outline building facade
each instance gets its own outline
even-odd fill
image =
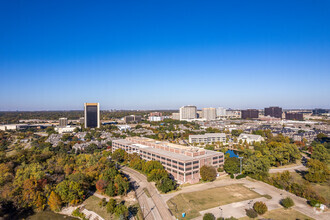
[[[243,143],[246,142],[249,144],[251,144],[255,142],[259,142],[264,141],[264,138],[263,137],[259,135],[255,135],[251,134],[241,133],[238,138],[238,142],[239,141],[241,140]]]
[[[282,118],[282,108],[278,107],[267,107],[269,108],[265,108],[264,111],[264,115],[266,116],[270,116],[276,118]]]
[[[100,112],[99,103],[85,103],[84,106],[84,120],[85,128],[100,128]]]
[[[214,108],[203,108],[202,110],[203,118],[208,121],[211,120],[216,120],[216,109]]]
[[[219,142],[225,143],[226,141],[226,134],[224,133],[207,133],[203,135],[189,135],[189,143],[199,143],[210,144],[214,143]]]
[[[293,112],[286,112],[285,115],[286,120],[301,120],[301,122],[304,118],[303,117],[303,113]]]
[[[142,120],[142,116],[138,115],[128,115],[130,116],[125,116],[123,119],[125,123],[138,122],[140,122]]]
[[[68,123],[68,122],[67,118],[59,118],[59,126],[62,127],[66,127]]]
[[[196,119],[197,117],[197,110],[196,106],[184,106],[180,108],[180,120],[189,120]]]
[[[255,109],[249,109],[245,110],[242,110],[241,113],[241,118],[244,119],[251,119],[258,118],[259,116],[259,111]]]
[[[215,168],[222,167],[224,163],[224,154],[221,152],[211,151],[196,147],[178,145],[167,142],[162,142],[147,138],[141,137],[128,137],[125,139],[113,140],[112,145],[112,149],[113,153],[117,149],[123,149],[129,154],[136,153],[140,155],[142,159],[147,161],[154,160],[161,162],[164,167],[174,178],[179,183],[197,183],[200,179],[200,168],[205,165],[214,167]]]
[[[175,120],[180,120],[180,113],[172,113],[172,119]]]
[[[216,113],[217,117],[222,118],[226,117],[226,109],[222,107],[218,107],[216,111]]]

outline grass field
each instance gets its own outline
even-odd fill
[[[268,219],[270,218],[274,220],[292,220],[301,219],[299,220],[313,219],[293,209],[273,209],[275,210],[268,211],[268,212],[261,216],[259,216],[259,218]],[[247,217],[243,217],[245,218],[240,218],[240,220],[248,220],[251,218]]]
[[[179,194],[167,201],[167,203],[172,212],[177,218],[182,219],[181,215],[184,211],[186,214],[185,219],[191,219],[200,215],[199,212],[200,211],[212,208],[218,206],[232,203],[255,198],[262,197],[259,194],[247,188],[240,184],[235,184],[233,185],[213,188],[201,191],[188,193]]]
[[[90,197],[84,201],[85,208],[96,213],[106,220],[109,220],[114,218],[111,218],[111,214],[106,212],[106,207],[100,207],[99,204],[101,200],[101,199],[95,196],[92,196]]]
[[[39,212],[31,216],[27,217],[27,220],[46,220],[44,219],[51,220],[80,220],[77,218],[72,217],[64,215],[63,215],[49,211],[41,211],[43,212]]]

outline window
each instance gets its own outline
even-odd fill
[[[218,157],[213,157],[213,161],[214,160],[218,159]]]
[[[194,166],[193,169],[198,169],[200,167],[198,166]]]
[[[182,162],[179,162],[179,165],[185,166],[184,165]]]
[[[193,164],[198,164],[200,162],[198,161],[194,161]]]
[[[188,171],[192,169],[191,166],[190,168],[186,168],[186,171]]]
[[[188,166],[192,164],[193,163],[190,162],[186,163],[186,166]]]

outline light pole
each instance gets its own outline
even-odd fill
[[[238,157],[239,160],[240,158],[240,174],[242,174],[242,161],[243,157]]]

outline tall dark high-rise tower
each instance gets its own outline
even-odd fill
[[[264,114],[265,116],[269,116],[277,118],[282,118],[282,108],[278,107],[269,107],[264,109]]]
[[[99,103],[85,103],[84,106],[84,112],[85,128],[99,128],[100,126],[100,114]]]

